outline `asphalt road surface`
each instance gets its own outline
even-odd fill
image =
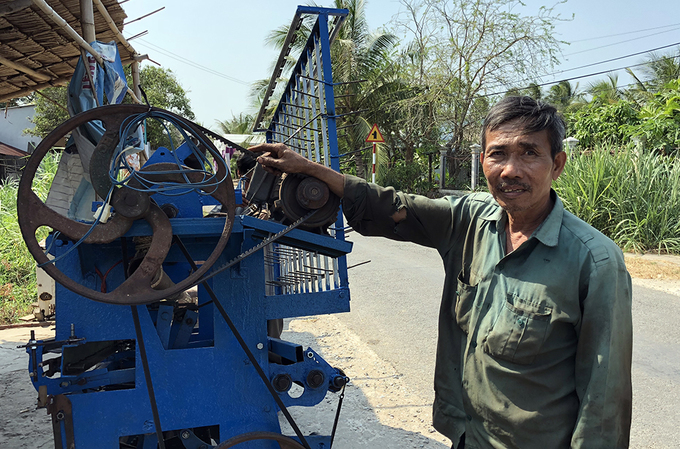
[[[349,266],[370,260],[371,262],[349,269],[352,313],[338,315],[339,319],[364,342],[370,345],[377,354],[395,367],[407,385],[426,402],[431,403],[433,398],[433,372],[437,330],[436,326],[444,273],[441,259],[435,250],[381,238],[363,237],[354,232],[347,239],[354,242],[353,252],[347,257]],[[634,341],[633,366],[633,420],[631,434],[631,448],[680,448],[680,297],[636,285],[634,279],[633,298]]]

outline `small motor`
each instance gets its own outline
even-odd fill
[[[252,205],[256,205],[260,209],[267,207],[271,212],[271,219],[287,224],[292,223],[314,210],[318,211],[303,223],[299,227],[308,230],[319,230],[325,233],[328,227],[336,220],[340,205],[340,198],[331,191],[326,183],[316,178],[301,174],[293,174],[275,175],[264,170],[261,164],[256,164],[245,198]],[[256,212],[255,216],[259,216]]]

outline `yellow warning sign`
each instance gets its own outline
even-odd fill
[[[368,136],[365,141],[367,142],[378,143],[383,143],[384,139],[378,128],[377,124],[374,124],[370,131]]]

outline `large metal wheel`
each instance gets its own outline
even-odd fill
[[[149,198],[151,194],[124,187],[114,188],[111,200],[116,212],[108,222],[98,224],[82,242],[90,244],[102,244],[109,243],[124,236],[136,220],[145,220],[152,229],[151,242],[148,252],[134,272],[122,283],[112,291],[104,293],[85,287],[67,276],[53,264],[43,265],[43,269],[54,279],[68,289],[82,296],[105,303],[131,305],[149,304],[174,295],[195,285],[217,260],[226,246],[233,226],[235,204],[233,184],[224,160],[216,157],[216,177],[225,180],[207,192],[222,204],[222,211],[227,214],[223,230],[212,252],[199,269],[173,286],[160,290],[151,287],[171,246],[173,234],[170,221],[163,211]],[[92,184],[97,194],[103,198],[107,196],[112,184],[108,174],[115,151],[120,139],[119,132],[121,126],[130,116],[151,111],[157,111],[168,115],[181,124],[184,129],[194,136],[204,137],[202,132],[191,122],[164,110],[141,105],[110,105],[84,112],[68,120],[58,127],[40,143],[27,163],[20,181],[17,199],[18,220],[23,237],[30,252],[39,264],[48,263],[48,258],[37,241],[36,232],[40,226],[47,226],[75,241],[81,240],[90,230],[91,225],[72,220],[54,211],[44,204],[32,190],[32,183],[41,162],[47,153],[65,136],[79,126],[94,120],[101,120],[106,130],[95,150],[89,167]],[[166,181],[183,182],[181,176],[156,173],[167,170],[169,165],[177,169],[175,164],[154,164],[141,171],[145,180],[155,183]],[[205,138],[209,145],[211,141]]]
[[[235,447],[239,444],[259,440],[264,440],[278,442],[281,449],[305,449],[305,447],[295,440],[289,437],[273,432],[260,431],[258,432],[251,432],[238,435],[218,445],[215,449],[227,449]]]

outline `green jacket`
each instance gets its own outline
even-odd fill
[[[507,216],[490,194],[478,193],[459,198],[449,197],[434,200],[369,184],[358,178],[346,176],[343,208],[349,224],[362,235],[377,235],[436,248],[444,261],[446,276],[440,311],[435,380],[434,427],[456,443],[465,432],[467,448],[518,448],[522,449],[591,448],[628,448],[631,414],[631,355],[632,351],[631,282],[620,249],[608,238],[567,211],[554,192],[555,204],[551,213],[527,241],[510,254],[505,255],[505,227]],[[407,218],[396,225],[390,216],[401,207],[407,208]]]

